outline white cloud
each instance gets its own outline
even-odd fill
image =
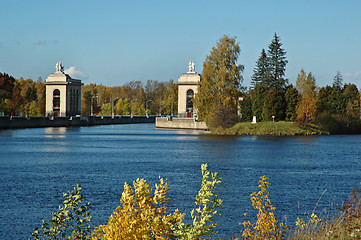
[[[53,45],[58,43],[58,42],[57,40],[51,41],[44,41],[37,39],[35,39],[33,44],[36,46],[42,45],[46,46],[44,45]]]
[[[349,73],[345,74],[345,77],[348,78],[353,79],[357,79],[361,78],[361,70],[359,71],[358,71],[354,73]]]
[[[70,68],[64,70],[64,72],[74,78],[87,79],[88,77],[89,76],[84,73],[78,70],[77,70],[75,66],[73,66],[69,67]]]
[[[38,40],[37,38],[35,41],[34,39],[34,44],[35,46],[40,45],[46,45],[46,42]]]

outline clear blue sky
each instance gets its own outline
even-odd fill
[[[72,77],[83,79],[84,84],[95,83],[110,86],[118,86],[133,80],[140,80],[144,82],[149,79],[161,81],[177,80],[183,72],[187,72],[189,59],[196,63],[196,71],[201,73],[203,62],[217,41],[224,35],[236,36],[241,48],[239,63],[245,65],[244,78],[244,85],[248,87],[253,70],[262,48],[267,49],[275,32],[280,36],[288,61],[286,77],[294,84],[301,68],[315,75],[318,86],[330,85],[337,71],[341,72],[345,82],[352,82],[361,88],[361,0],[332,0],[276,1],[262,0],[246,1],[214,0],[194,1],[80,1],[1,0],[0,41],[0,72],[5,72],[17,78],[21,77],[37,80],[39,76],[45,80],[48,75],[54,72],[56,62],[61,61]]]

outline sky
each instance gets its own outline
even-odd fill
[[[332,85],[333,79],[338,70],[342,75],[345,83],[353,83],[361,88],[361,0],[305,0],[301,1],[281,0],[239,0],[235,1],[227,0],[187,0],[171,1],[149,0],[119,1],[67,0],[57,1],[35,0],[0,0],[1,6],[0,35],[0,72],[9,74],[16,78],[46,79],[48,75],[56,71],[55,64],[61,60],[67,73],[74,78],[81,79],[84,84],[94,83],[109,86],[120,86],[133,80],[145,82],[149,80],[165,81],[176,80],[188,70],[188,61],[194,61],[196,71],[201,74],[203,63],[218,40],[224,35],[236,37],[241,49],[237,63],[245,65],[243,86],[249,87],[255,64],[263,48],[267,49],[276,32],[279,37],[287,54],[286,78],[294,85],[301,68],[314,75],[318,86]]]

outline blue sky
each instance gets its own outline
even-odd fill
[[[196,65],[196,71],[201,73],[203,62],[217,41],[224,35],[236,36],[241,48],[239,63],[245,65],[244,78],[244,85],[248,87],[253,70],[262,48],[267,49],[275,32],[280,36],[289,62],[286,69],[286,77],[294,84],[301,68],[315,75],[318,86],[330,85],[337,71],[341,72],[345,82],[355,83],[360,89],[361,83],[361,0],[327,1],[308,0],[300,1],[262,0],[246,1],[214,0],[190,1],[80,1],[0,0],[2,11],[0,25],[0,72],[5,72],[17,78],[21,77],[37,80],[39,76],[45,80],[48,75],[54,72],[56,62],[61,61],[72,77],[83,79],[84,84],[95,83],[110,86],[119,86],[132,80],[139,80],[145,82],[149,79],[161,81],[176,80],[188,69],[188,61],[193,60]]]

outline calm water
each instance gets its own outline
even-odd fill
[[[56,211],[63,193],[73,188],[77,184],[83,185],[83,193],[92,204],[91,214],[95,225],[104,224],[114,209],[118,206],[124,183],[130,183],[137,178],[144,178],[153,183],[157,183],[158,176],[169,179],[170,185],[171,208],[177,207],[189,217],[189,210],[194,207],[195,196],[200,187],[201,177],[200,165],[207,162],[210,172],[219,171],[223,182],[219,187],[221,197],[224,201],[224,209],[220,210],[222,216],[217,219],[221,236],[227,237],[242,230],[238,223],[244,221],[243,214],[252,208],[248,195],[257,189],[257,183],[261,174],[270,177],[271,202],[276,206],[277,217],[286,218],[289,223],[293,223],[297,217],[312,212],[323,191],[327,190],[316,209],[316,213],[322,213],[333,204],[341,204],[351,192],[353,185],[360,186],[361,176],[361,136],[265,137],[239,137],[209,136],[201,132],[154,129],[154,124],[141,124],[139,125],[120,125],[74,128],[49,128],[10,130],[0,131],[0,193],[0,239],[27,239],[34,227],[40,227],[42,219],[49,219],[52,211]]]

